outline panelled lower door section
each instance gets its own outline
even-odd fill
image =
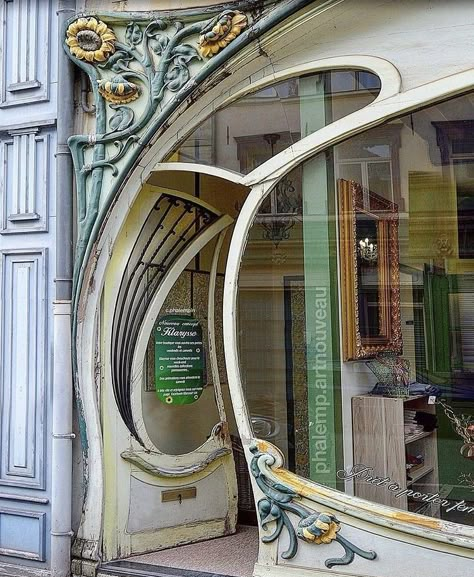
[[[48,503],[45,493],[46,483],[45,443],[46,403],[46,342],[46,312],[47,292],[46,265],[47,249],[1,251],[1,375],[0,421],[1,425],[0,490],[0,561],[8,561],[10,557],[39,562],[45,561],[46,521],[45,509]]]

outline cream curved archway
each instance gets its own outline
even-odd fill
[[[97,368],[97,362],[100,357],[98,326],[100,319],[100,303],[112,251],[134,203],[145,186],[140,178],[135,178],[127,193],[120,196],[112,208],[98,240],[88,268],[79,306],[80,313],[77,325],[76,351],[79,358],[77,380],[81,395],[82,413],[87,425],[87,437],[85,447],[88,466],[86,473],[87,484],[84,488],[83,511],[79,528],[74,544],[75,552],[80,558],[83,548],[87,547],[87,555],[93,559],[99,557],[103,530],[104,490],[104,459],[101,415],[99,403],[100,377]],[[236,184],[240,184],[241,176],[226,170],[200,165],[173,163],[156,166],[154,172],[180,171],[193,172],[215,176]],[[151,197],[148,202],[150,210],[155,200]],[[129,238],[129,251],[135,239]]]

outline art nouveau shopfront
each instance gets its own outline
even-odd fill
[[[73,573],[153,574],[153,565],[172,565],[154,552],[205,541],[209,552],[222,537],[247,532],[254,552],[235,550],[236,567],[174,565],[229,575],[243,575],[243,559],[250,555],[249,575],[445,576],[462,577],[473,571],[474,529],[474,75],[469,47],[474,36],[474,8],[467,3],[337,1],[235,2],[213,8],[151,13],[147,11],[95,13],[94,6],[68,22],[65,48],[74,63],[89,75],[96,105],[95,129],[81,118],[84,134],[70,140],[76,171],[78,226],[73,327],[74,357],[83,456],[81,518],[73,546]]]

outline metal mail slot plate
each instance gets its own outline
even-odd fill
[[[164,502],[178,501],[180,502],[185,499],[196,498],[197,491],[196,487],[187,487],[185,488],[162,491],[161,494],[161,501]]]

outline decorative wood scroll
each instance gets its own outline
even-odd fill
[[[370,191],[366,190],[357,182],[340,179],[338,183],[339,207],[340,274],[341,285],[343,330],[343,356],[345,361],[369,358],[383,351],[392,351],[402,354],[402,340],[400,310],[398,225],[398,209],[397,205]]]
[[[335,541],[342,546],[345,554],[341,557],[332,557],[325,560],[326,567],[330,569],[335,566],[351,564],[357,556],[367,560],[373,560],[377,558],[377,554],[373,551],[366,551],[355,545],[341,534],[341,523],[335,515],[328,511],[316,511],[307,507],[299,502],[302,496],[296,487],[279,479],[275,473],[283,464],[280,451],[272,445],[257,440],[248,447],[252,455],[250,469],[256,484],[264,496],[259,500],[257,504],[261,527],[266,534],[262,537],[262,543],[270,543],[279,538],[284,530],[288,533],[289,547],[280,554],[283,559],[291,559],[296,556],[299,546],[299,540],[316,545],[328,545]],[[292,523],[292,518],[299,519],[297,526]]]

